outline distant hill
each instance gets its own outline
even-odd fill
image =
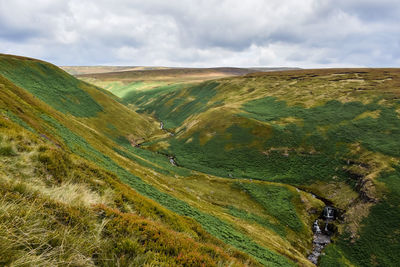
[[[153,69],[126,70],[122,71],[104,73],[100,73],[86,74],[76,75],[79,77],[85,78],[111,79],[116,78],[125,80],[132,81],[139,79],[143,80],[144,79],[175,79],[179,77],[183,78],[210,77],[216,78],[220,77],[233,76],[244,75],[250,73],[257,72],[257,70],[242,68],[221,67],[219,68],[175,68]]]
[[[262,72],[279,71],[284,71],[295,70],[299,70],[302,68],[290,67],[259,67],[252,67],[250,69]]]
[[[59,67],[72,75],[85,75],[107,73],[117,72],[134,71],[164,70],[174,70],[180,72],[186,70],[193,73],[201,73],[202,71],[210,73],[212,71],[230,74],[239,75],[256,71],[268,71],[291,70],[298,69],[300,68],[282,67],[265,67],[243,68],[224,67],[208,68],[188,68],[170,67],[152,66],[154,67],[146,66],[61,66]]]
[[[72,75],[91,74],[105,73],[110,72],[128,71],[139,70],[143,70],[162,69],[166,69],[166,67],[155,67],[133,66],[61,66],[60,68]]]
[[[220,68],[173,68],[157,69],[135,70],[130,70],[102,73],[79,74],[75,76],[80,79],[86,81],[108,90],[119,97],[123,97],[130,92],[138,90],[145,90],[164,87],[172,87],[176,85],[188,84],[192,84],[214,79],[228,77],[245,75],[251,73],[257,72],[260,70],[241,68],[236,68],[222,67]]]

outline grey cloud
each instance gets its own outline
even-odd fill
[[[237,0],[168,1],[156,0],[141,1],[137,0],[118,0],[114,1],[98,0],[77,0],[53,1],[49,0],[15,1],[0,0],[0,48],[3,52],[20,54],[45,59],[61,65],[68,64],[85,64],[171,65],[178,66],[256,66],[260,65],[275,66],[321,67],[348,66],[395,66],[399,64],[400,24],[400,2],[389,0],[376,1],[368,0],[307,0],[303,1],[289,0],[249,0],[245,2]]]
[[[331,4],[336,4],[340,8],[358,17],[363,20],[368,22],[375,21],[395,21],[399,22],[400,4],[395,0],[380,0],[378,1],[374,0],[352,1],[347,1],[343,0],[335,1],[332,0]]]
[[[0,24],[0,39],[13,41],[16,42],[24,42],[28,41],[33,38],[40,36],[41,36],[40,32],[33,32],[32,30],[16,29],[11,29],[4,24],[1,24],[1,21]]]

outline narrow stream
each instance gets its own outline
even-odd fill
[[[314,233],[313,240],[313,249],[311,253],[308,257],[311,262],[317,265],[318,264],[318,260],[321,254],[323,249],[331,242],[331,236],[334,234],[335,230],[332,223],[336,220],[337,216],[337,211],[334,207],[330,206],[325,206],[325,207],[319,219],[314,222],[312,228]]]
[[[169,158],[168,159],[171,164],[171,165],[176,166],[178,166],[178,164],[177,164],[174,156],[165,155]],[[164,124],[161,120],[160,122],[160,129],[163,130],[163,131],[168,133],[172,136],[174,136],[174,134],[166,129],[165,130]],[[157,153],[159,153],[158,151]]]

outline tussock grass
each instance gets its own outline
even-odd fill
[[[5,146],[0,147],[0,155],[3,156],[15,156],[16,154],[13,147],[9,145],[5,145]]]
[[[29,152],[23,151],[18,152],[12,157],[0,156],[1,171],[0,176],[0,263],[6,265],[33,265],[37,266],[62,265],[88,266],[95,265],[107,266],[116,264],[125,265],[129,264],[140,265],[200,265],[214,266],[221,264],[241,265],[246,262],[251,265],[258,265],[254,261],[236,251],[226,250],[221,242],[214,239],[192,221],[180,217],[142,197],[118,181],[116,177],[83,159],[68,154],[50,144],[46,144],[39,140],[32,134],[19,129],[19,134],[15,136],[17,126],[8,121],[1,121],[5,127],[0,128],[3,143],[7,143],[17,147],[31,139]],[[154,235],[153,239],[143,237],[150,234]],[[192,247],[198,247],[195,253]]]

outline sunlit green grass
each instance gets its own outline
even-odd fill
[[[8,56],[4,55],[0,55],[0,74],[8,79],[18,86],[30,92],[43,101],[54,108],[64,113],[69,113],[76,116],[85,117],[95,116],[99,112],[103,110],[102,106],[97,103],[84,89],[89,85],[72,77],[55,66],[39,61]]]

